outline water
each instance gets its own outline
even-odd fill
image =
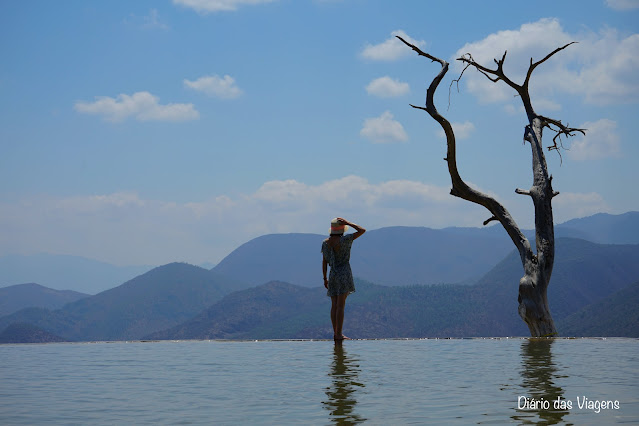
[[[0,424],[321,424],[451,424],[535,424],[584,424],[639,423],[639,339],[567,339],[545,340],[519,339],[462,339],[458,340],[405,340],[347,341],[341,348],[328,341],[270,341],[248,342],[205,341],[16,345],[0,345]],[[523,398],[550,401],[550,408],[520,409]],[[612,406],[605,409],[578,407],[584,397],[591,401],[611,401]],[[573,403],[571,408],[552,407],[557,399]]]

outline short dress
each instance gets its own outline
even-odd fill
[[[324,258],[330,267],[330,271],[328,281],[328,285],[327,296],[331,297],[346,293],[349,294],[355,292],[354,282],[352,272],[350,265],[350,253],[355,234],[341,235],[339,248],[336,252],[328,243],[328,240],[323,241],[321,250]]]

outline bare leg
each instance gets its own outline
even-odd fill
[[[337,337],[337,331],[336,327],[337,321],[336,317],[337,311],[337,302],[338,296],[331,296],[331,300],[332,304],[331,309],[331,320],[334,332],[334,338]]]
[[[341,294],[336,297],[336,303],[335,326],[335,337],[338,339],[343,339],[346,337],[342,333],[343,324],[344,318],[344,311],[346,299],[348,295],[346,292],[345,294]]]

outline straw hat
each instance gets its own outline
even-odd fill
[[[348,227],[348,226],[342,223],[336,218],[334,218],[331,222],[330,235],[340,235],[344,234],[344,233]]]

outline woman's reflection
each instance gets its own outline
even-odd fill
[[[362,383],[358,382],[359,365],[357,359],[349,357],[346,351],[341,344],[334,345],[334,354],[333,361],[329,375],[332,379],[332,385],[326,389],[327,400],[323,402],[324,406],[330,413],[329,417],[332,422],[346,425],[364,422],[366,419],[355,413],[355,407],[357,403],[355,396],[358,389],[366,386]]]
[[[523,340],[521,348],[521,367],[522,387],[525,393],[519,396],[517,412],[513,419],[525,422],[539,422],[545,424],[556,424],[562,422],[562,418],[570,412],[559,405],[555,406],[555,402],[559,399],[564,400],[563,389],[556,384],[556,379],[563,377],[558,374],[559,369],[552,359],[551,348],[555,340],[551,338],[531,338]],[[542,399],[548,404],[544,409],[540,403],[532,409],[519,409],[527,402],[522,398],[534,399],[533,403]],[[537,415],[539,419],[531,419],[531,415]]]

